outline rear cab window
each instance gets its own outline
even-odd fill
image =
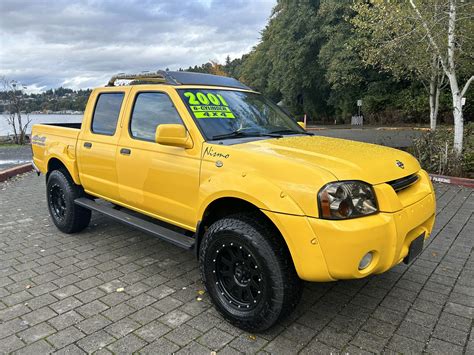
[[[91,127],[91,131],[96,134],[99,134],[113,136],[115,133],[120,112],[124,97],[124,92],[114,92],[112,93],[102,93],[98,96],[92,119]]]

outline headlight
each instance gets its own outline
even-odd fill
[[[318,201],[320,218],[329,219],[346,219],[364,216],[372,214],[378,211],[375,195],[372,188],[369,184],[359,181],[343,181],[326,184],[318,194]]]

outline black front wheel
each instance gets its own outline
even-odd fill
[[[91,218],[91,211],[75,204],[74,199],[85,196],[82,188],[74,183],[68,173],[61,170],[55,170],[49,174],[47,182],[47,200],[50,213],[53,221],[57,228],[63,232],[68,234],[78,232],[87,227]]]
[[[267,221],[252,215],[240,214],[221,219],[210,226],[203,238],[200,249],[200,267],[202,277],[210,296],[219,312],[230,322],[239,328],[249,331],[262,331],[268,329],[280,319],[290,313],[297,304],[301,295],[301,282],[296,273],[290,256],[286,246],[277,232]]]

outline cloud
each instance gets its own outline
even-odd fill
[[[223,62],[226,56],[239,57],[250,50],[258,41],[276,0],[135,0],[109,1],[87,0],[81,1],[53,0],[1,0],[0,5],[0,74],[38,88],[57,87],[61,85],[74,88],[85,88],[104,84],[110,76],[118,72],[135,72],[168,68],[174,70],[204,63],[211,59]]]

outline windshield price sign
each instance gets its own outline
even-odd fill
[[[183,95],[187,98],[189,106],[195,118],[201,119],[206,118],[235,118],[234,114],[230,109],[225,99],[219,94],[206,93],[198,92],[185,92]]]

